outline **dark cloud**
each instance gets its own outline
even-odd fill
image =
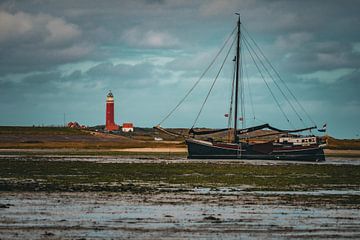
[[[351,103],[352,104],[357,104],[360,108],[360,97],[359,93],[360,87],[360,70],[358,67],[357,69],[344,76],[340,77],[335,83],[327,86],[325,84],[325,91],[322,93],[326,93],[326,95],[323,95],[324,99],[330,102],[340,104],[340,105],[344,103],[347,104]]]
[[[133,65],[127,64],[114,64],[106,62],[98,64],[83,72],[78,70],[65,74],[60,71],[54,71],[38,73],[34,73],[20,77],[14,80],[10,77],[0,79],[0,92],[2,95],[1,99],[4,101],[14,92],[19,96],[32,96],[50,94],[67,93],[65,92],[83,91],[83,89],[93,89],[104,90],[112,88],[121,89],[127,89],[132,88],[141,89],[151,87],[155,87],[159,85],[158,76],[169,76],[170,73],[158,72],[155,66],[149,63],[142,63]],[[23,101],[22,97],[19,101]]]
[[[35,14],[30,14],[22,11],[18,11],[14,13],[4,11],[0,11],[0,63],[0,76],[12,73],[22,73],[47,70],[55,66],[62,64],[81,60],[91,52],[92,47],[84,41],[81,40],[82,31],[78,26],[67,22],[64,19],[41,13]]]
[[[155,66],[149,63],[143,63],[132,65],[126,64],[122,64],[102,63],[91,68],[85,73],[89,78],[108,81],[113,82],[117,82],[117,85],[122,88],[136,88],[140,89],[146,87],[157,85],[156,74],[156,70]]]
[[[151,106],[157,106],[163,113],[168,105],[164,98],[172,99],[188,89],[206,67],[235,25],[235,12],[240,11],[243,25],[259,43],[268,57],[298,94],[314,104],[309,107],[319,120],[328,117],[337,110],[331,108],[329,103],[339,110],[350,109],[353,118],[360,116],[352,110],[358,106],[359,75],[357,70],[360,62],[359,2],[350,0],[341,2],[334,0],[323,1],[247,0],[228,0],[184,1],[170,0],[100,1],[78,0],[50,1],[42,0],[16,1],[10,0],[0,2],[0,110],[11,113],[11,109],[22,109],[24,113],[23,118],[32,122],[47,119],[49,123],[54,119],[40,113],[47,103],[50,112],[57,109],[89,109],[87,105],[94,106],[98,114],[102,114],[102,105],[97,102],[103,99],[103,93],[110,89],[121,89],[122,99],[126,98],[131,99],[126,103],[138,108],[129,114],[134,114],[138,119],[142,119],[138,112],[144,112],[152,118],[156,118],[154,111],[150,112]],[[177,118],[174,123],[178,124],[188,119],[187,113],[194,103],[191,99],[182,117]],[[94,114],[82,110],[81,117],[92,119]],[[18,96],[16,103],[9,100],[14,94]],[[254,71],[250,71],[251,78],[258,77]],[[30,118],[32,105],[37,109]],[[101,123],[103,117],[97,117],[95,122]],[[8,121],[0,117],[0,124]],[[332,75],[331,81],[323,77]],[[347,125],[356,126],[354,120]],[[141,94],[141,98],[132,96]]]
[[[295,39],[293,39],[294,34],[287,37],[288,38],[280,37],[275,44],[278,46],[279,52],[282,56],[280,59],[280,63],[287,71],[299,74],[302,73],[307,73],[322,70],[329,70],[341,68],[357,68],[360,64],[360,52],[355,52],[353,49],[353,42],[321,41],[309,39],[302,40],[300,34],[299,36],[295,35]]]

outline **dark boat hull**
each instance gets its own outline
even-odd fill
[[[188,159],[238,159],[261,160],[281,160],[304,161],[312,161],[314,162],[325,161],[325,158],[323,149],[316,145],[311,146],[291,147],[273,147],[271,142],[271,148],[265,144],[259,146],[255,145],[245,144],[237,145],[239,144],[215,144],[210,142],[193,139],[187,139],[186,143],[188,147]]]

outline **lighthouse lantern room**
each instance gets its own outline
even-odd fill
[[[109,92],[106,99],[106,123],[105,130],[112,131],[114,131],[119,130],[119,126],[115,124],[114,119],[114,97],[111,91],[109,91]]]

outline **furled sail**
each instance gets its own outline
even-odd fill
[[[268,128],[271,126],[268,124],[262,124],[264,125],[260,125],[252,127],[242,129],[238,129],[237,132],[237,134],[242,134],[251,132],[259,130],[266,128]]]
[[[305,131],[314,129],[318,128],[315,126],[301,129],[287,130],[283,130],[273,127],[269,125],[268,128],[274,131],[276,131],[284,133],[293,133]]]
[[[189,130],[189,134],[200,135],[204,135],[213,134],[215,133],[222,132],[230,130],[229,128],[219,129],[212,130],[208,130],[198,131],[192,128]]]
[[[247,128],[237,130],[237,134],[243,134],[252,132],[263,129],[267,129],[266,128],[277,132],[284,133],[293,133],[300,132],[313,129],[316,129],[316,126],[312,127],[305,128],[301,129],[289,130],[284,130],[273,127],[268,124],[264,124],[260,125]],[[212,134],[220,132],[223,132],[231,130],[230,128],[217,129],[213,130],[204,130],[200,131],[192,128],[189,130],[189,134],[200,135],[205,135]]]

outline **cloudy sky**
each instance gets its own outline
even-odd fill
[[[116,122],[120,124],[129,121],[134,122],[136,126],[150,127],[156,125],[177,103],[195,82],[216,54],[237,23],[234,12],[240,12],[243,25],[262,49],[317,125],[328,124],[329,134],[339,138],[358,138],[360,113],[360,1],[334,1],[220,0],[189,1],[169,0],[100,1],[92,0],[45,0],[10,1],[2,0],[0,7],[0,125],[62,125],[64,113],[67,121],[76,121],[88,125],[105,124],[105,97],[110,88],[115,96]],[[246,59],[246,65],[250,70],[246,72],[245,87],[249,85],[251,94],[245,92],[246,121],[248,125],[259,124],[265,121],[279,128],[290,128],[265,86],[258,72],[254,71],[251,59]],[[227,121],[223,114],[227,112],[230,95],[232,53],[228,65],[220,76],[196,126],[225,127]],[[215,75],[217,70],[207,75],[187,100],[163,125],[167,127],[191,127]],[[279,103],[287,111],[294,127],[303,127],[280,94]],[[312,125],[311,121],[305,116],[305,125]]]

